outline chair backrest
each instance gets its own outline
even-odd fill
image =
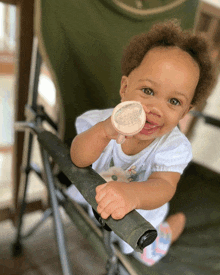
[[[123,49],[128,43],[131,37],[140,33],[147,32],[154,23],[167,19],[176,18],[181,19],[181,26],[185,29],[193,28],[196,11],[197,10],[198,0],[161,0],[144,1],[151,4],[150,9],[140,10],[125,3],[132,3],[136,1],[102,0],[91,1],[87,0],[56,0],[44,1],[36,1],[35,27],[39,42],[40,51],[50,70],[62,103],[64,133],[63,137],[65,142],[69,145],[75,135],[75,129],[74,125],[76,117],[86,111],[92,109],[101,109],[113,107],[120,102],[119,93],[120,81],[121,77],[120,64]]]

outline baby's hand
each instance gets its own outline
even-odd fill
[[[106,135],[106,137],[108,137],[110,139],[116,139],[118,135],[118,133],[114,128],[111,121],[111,117],[109,117],[109,118],[101,122],[103,126],[103,129]]]
[[[137,204],[137,200],[134,195],[134,190],[132,190],[132,183],[128,183],[115,181],[110,181],[110,182],[100,185],[96,188],[96,196],[95,198],[98,204],[97,211],[101,216],[104,219],[106,219],[111,215],[113,219],[121,219],[128,213],[136,208]]]
[[[119,134],[115,129],[112,124],[111,119],[111,117],[109,117],[109,118],[101,122],[101,123],[103,127],[103,129],[107,138],[112,139],[117,139],[117,138]],[[134,136],[125,136],[126,139],[130,139]]]

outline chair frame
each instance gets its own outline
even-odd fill
[[[58,131],[56,124],[45,112],[43,106],[37,105],[38,89],[38,85],[42,60],[38,47],[38,39],[34,38],[31,66],[28,100],[27,104],[25,108],[26,121],[15,123],[15,131],[25,131],[24,147],[23,152],[22,164],[20,182],[21,202],[16,235],[15,240],[12,246],[12,251],[14,256],[19,256],[22,252],[22,240],[31,236],[44,222],[47,218],[52,216],[54,221],[55,232],[62,272],[65,275],[72,275],[71,265],[69,259],[61,216],[58,208],[62,206],[70,218],[81,230],[82,234],[85,234],[90,243],[96,243],[95,247],[98,252],[106,262],[106,267],[107,275],[118,275],[118,265],[120,264],[125,267],[128,272],[132,275],[138,274],[129,262],[126,255],[122,254],[118,246],[112,243],[110,236],[111,232],[98,227],[81,206],[72,200],[65,194],[65,190],[57,182],[57,180],[53,174],[53,170],[51,164],[50,157],[59,165],[59,161],[47,149],[47,141],[40,137],[42,133],[55,138],[55,142],[62,143],[58,137],[44,129],[42,124],[45,120],[51,125],[56,132]],[[45,210],[41,218],[26,234],[22,234],[22,228],[26,205],[26,199],[29,181],[29,176],[30,172],[34,172],[47,187],[50,201],[50,207]],[[39,143],[44,170],[42,173],[37,165],[31,163],[32,148],[34,135],[37,135]],[[64,153],[70,152],[64,145],[60,146]],[[141,242],[147,239],[149,235],[145,234],[140,238]],[[152,243],[156,237],[153,233],[153,240],[151,235],[148,244]],[[92,168],[82,168],[91,174]],[[91,232],[89,236],[86,230],[89,226]],[[102,225],[105,226],[105,222],[101,220]],[[99,184],[105,182],[103,178]],[[66,176],[69,176],[67,172]]]
[[[22,249],[21,240],[23,238],[27,238],[39,228],[47,218],[53,215],[55,225],[57,241],[59,249],[59,253],[62,269],[64,274],[71,274],[70,266],[66,249],[63,227],[60,215],[58,208],[59,208],[58,202],[56,195],[54,180],[48,154],[45,149],[41,147],[41,153],[44,166],[49,195],[51,203],[51,207],[45,211],[41,219],[29,232],[22,236],[21,233],[23,218],[26,206],[26,199],[29,175],[31,171],[35,172],[42,181],[43,177],[38,167],[33,167],[31,164],[31,158],[33,141],[34,133],[30,131],[25,131],[24,146],[21,175],[21,186],[24,190],[20,191],[23,193],[21,206],[19,215],[16,239],[13,245],[13,254],[16,255],[20,254]],[[32,56],[32,61],[30,85],[29,89],[28,102],[25,109],[26,117],[27,122],[21,123],[17,122],[15,125],[16,130],[20,130],[25,127],[37,131],[37,126],[41,126],[44,119],[45,119],[57,130],[54,122],[47,116],[39,115],[40,111],[37,105],[38,85],[42,60],[36,44],[37,44],[36,39]],[[36,125],[32,121],[36,121]]]

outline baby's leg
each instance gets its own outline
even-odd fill
[[[186,217],[182,212],[175,214],[168,217],[167,220],[166,220],[170,227],[172,232],[172,236],[171,243],[175,242],[179,237],[182,233],[184,229],[186,221]]]

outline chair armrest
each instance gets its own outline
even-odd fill
[[[37,131],[38,140],[41,145],[48,153],[59,166],[62,171],[68,178],[77,188],[89,204],[96,210],[97,208],[97,204],[95,198],[96,193],[95,190],[97,186],[106,182],[103,178],[90,167],[80,168],[74,165],[71,160],[70,155],[70,151],[68,147],[55,135],[48,131],[44,130],[40,131]],[[104,221],[116,234],[126,242],[135,250],[142,253],[143,248],[152,243],[156,239],[157,233],[156,229],[140,215],[137,211],[133,210],[133,211],[126,215],[123,219],[119,220],[115,220],[110,217]]]

